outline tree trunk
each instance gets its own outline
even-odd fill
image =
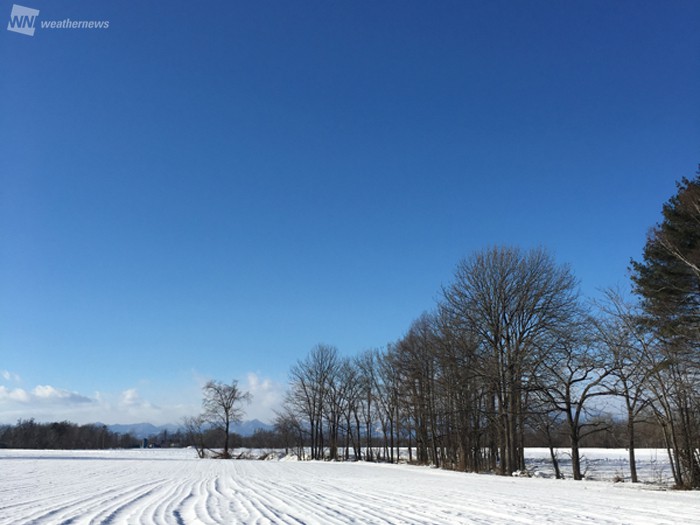
[[[583,478],[581,470],[580,454],[579,447],[578,436],[571,435],[571,450],[572,464],[573,480],[582,480]]]
[[[635,431],[634,418],[633,414],[628,414],[628,446],[629,454],[630,474],[632,483],[638,483],[638,477],[636,465],[635,450]]]
[[[555,471],[555,475],[556,479],[564,479],[564,477],[562,476],[557,455],[556,454],[553,446],[550,441],[549,449],[553,467]]]
[[[230,422],[228,418],[226,418],[225,425],[224,451],[223,455],[224,459],[229,459],[229,436]]]

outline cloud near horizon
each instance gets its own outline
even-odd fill
[[[189,394],[175,393],[162,393],[160,402],[156,403],[151,399],[144,398],[137,388],[127,388],[118,392],[96,392],[89,396],[81,393],[49,385],[38,385],[31,389],[0,384],[0,424],[14,424],[17,420],[33,418],[42,422],[61,421],[65,420],[80,424],[94,423],[117,424],[126,424],[148,422],[156,425],[178,423],[185,417],[197,414],[201,409],[201,397],[194,397]],[[284,386],[262,377],[255,373],[248,373],[240,387],[253,395],[252,403],[245,407],[245,419],[257,419],[270,423],[274,417],[274,409],[278,407],[284,397]],[[3,370],[0,374],[0,382],[19,382],[19,376]],[[198,385],[193,385],[192,392],[197,392]]]
[[[48,385],[39,385],[30,391],[19,388],[10,389],[4,386],[0,385],[0,403],[11,402],[30,405],[55,404],[60,404],[69,405],[85,403],[92,403],[94,400],[80,394]]]
[[[42,422],[60,421],[67,420],[78,424],[97,423],[109,424],[150,422],[154,424],[177,423],[186,415],[191,414],[197,407],[184,404],[169,406],[161,406],[141,397],[137,388],[128,388],[116,393],[98,391],[91,395],[85,395],[78,392],[45,384],[36,386],[30,390],[19,386],[0,385],[0,424],[14,424],[17,420],[33,418]],[[0,381],[15,381],[18,375],[3,371],[0,375]]]
[[[252,395],[252,402],[248,407],[244,407],[246,415],[244,419],[257,419],[262,421],[271,423],[274,419],[275,415],[274,411],[280,407],[284,399],[286,389],[285,385],[273,381],[268,378],[262,378],[256,373],[251,372],[246,375],[246,380],[242,387]]]

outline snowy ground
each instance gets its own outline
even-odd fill
[[[630,482],[629,457],[627,450],[619,449],[587,448],[581,450],[581,459],[582,471],[587,479],[609,481],[616,479],[623,479]],[[674,480],[670,469],[668,456],[666,451],[662,449],[637,449],[635,453],[639,481],[646,483],[650,483],[660,486],[671,486]],[[527,448],[526,453],[526,466],[530,472],[541,473],[548,477],[553,477],[554,473],[549,448]],[[571,458],[569,449],[557,449],[556,452],[562,473],[567,477],[571,477]]]
[[[330,525],[344,523],[381,524],[461,524],[526,523],[667,524],[700,523],[700,493],[660,490],[650,485],[613,484],[609,481],[583,481],[506,477],[457,473],[406,465],[248,460],[235,461],[197,460],[192,450],[78,451],[26,451],[0,450],[0,524],[190,524],[277,523]],[[624,450],[613,451],[586,451],[589,461],[600,459],[607,467],[624,457]],[[597,471],[614,473],[615,467]],[[529,453],[536,463],[537,450]]]

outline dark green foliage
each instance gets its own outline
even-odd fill
[[[678,193],[663,206],[663,221],[650,231],[643,255],[643,262],[632,261],[632,278],[636,291],[642,298],[645,311],[649,314],[651,322],[661,335],[669,340],[680,338],[687,339],[697,343],[700,318],[700,175],[691,181],[685,178],[678,184]]]
[[[641,298],[645,321],[658,339],[651,372],[651,385],[655,396],[652,406],[663,429],[676,483],[680,487],[700,488],[700,176],[691,181],[684,178],[678,185],[678,193],[663,206],[663,220],[649,234],[641,262],[632,261],[632,278],[636,292]]]

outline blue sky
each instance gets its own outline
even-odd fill
[[[544,246],[576,273],[584,296],[594,297],[600,288],[626,284],[629,259],[639,257],[648,228],[660,219],[660,206],[674,193],[676,179],[693,176],[700,159],[700,4],[696,1],[372,1],[138,2],[25,0],[22,5],[40,10],[39,20],[109,20],[109,29],[36,29],[34,37],[0,30],[0,423],[29,417],[113,423],[172,422],[198,411],[203,381],[237,379],[256,396],[248,416],[268,419],[284,388],[289,367],[321,341],[349,355],[398,339],[416,316],[432,308],[460,258],[491,245]],[[12,2],[2,1],[0,16],[9,21]]]

